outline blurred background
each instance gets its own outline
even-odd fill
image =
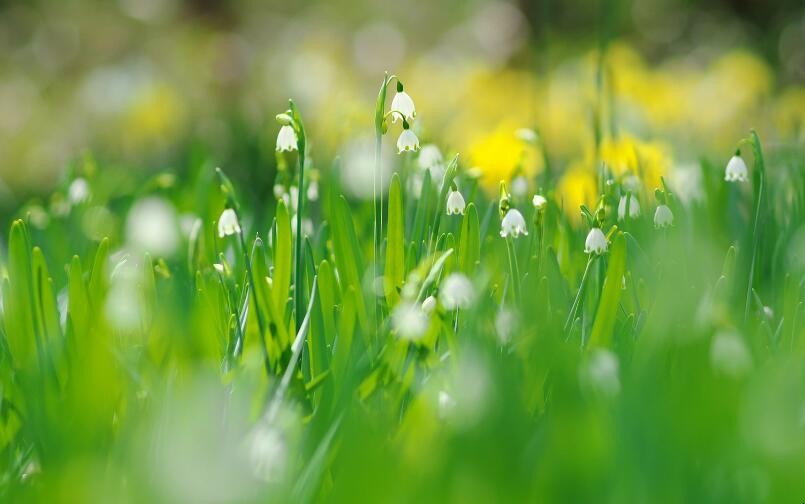
[[[571,177],[592,164],[596,110],[603,89],[610,112],[609,150],[616,159],[627,141],[643,150],[642,157],[655,160],[657,174],[694,162],[705,152],[724,162],[749,128],[754,126],[770,146],[802,145],[805,113],[805,4],[796,0],[728,0],[705,2],[692,0],[542,1],[463,0],[388,2],[374,0],[280,1],[143,0],[0,2],[0,210],[5,216],[29,197],[48,194],[59,187],[90,150],[98,163],[132,175],[178,169],[203,156],[251,185],[255,198],[270,197],[276,162],[273,150],[277,127],[273,117],[294,97],[308,125],[312,159],[325,169],[338,154],[349,160],[346,179],[365,171],[360,154],[371,127],[374,99],[385,69],[401,75],[419,110],[418,133],[424,143],[434,142],[478,168],[491,187],[512,172],[522,153],[514,131],[527,126],[540,132],[547,157],[537,156],[526,172],[538,171],[546,158],[568,173],[565,192],[584,184]]]

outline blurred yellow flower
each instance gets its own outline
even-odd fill
[[[518,128],[506,124],[503,124],[487,135],[481,137],[469,146],[468,157],[471,165],[480,169],[481,173],[481,183],[484,188],[494,194],[501,180],[509,181],[515,174],[520,174],[530,179],[540,172],[544,167],[543,159],[537,147],[518,138],[516,132]]]
[[[561,176],[556,189],[558,200],[569,218],[575,223],[579,223],[581,218],[579,208],[582,204],[592,207],[596,202],[598,196],[598,192],[596,180],[594,172],[590,170],[589,165],[586,160],[577,162],[569,167],[569,169]]]
[[[781,137],[795,140],[802,139],[805,134],[805,87],[800,86],[789,89],[782,94],[776,101],[774,108],[774,123]]]
[[[123,123],[127,136],[125,143],[130,147],[136,148],[155,143],[167,143],[177,136],[181,131],[184,117],[182,104],[177,91],[166,85],[155,85],[144,89],[133,101],[123,118]]]

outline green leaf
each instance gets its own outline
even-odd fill
[[[22,220],[17,220],[12,224],[9,239],[8,262],[9,291],[8,295],[4,296],[6,331],[6,335],[10,352],[18,366],[26,365],[32,355],[32,351],[35,344],[35,329],[32,315],[35,311],[32,281],[31,250],[29,237],[26,226]]]
[[[100,308],[102,302],[106,295],[108,278],[107,268],[110,242],[109,238],[104,238],[100,243],[96,252],[90,277],[88,290],[92,305],[96,310]]]
[[[272,300],[274,314],[284,315],[289,296],[292,274],[292,253],[293,247],[290,217],[284,202],[280,200],[277,205],[275,222],[276,230],[275,240],[273,244],[273,255]],[[279,325],[283,324],[284,318],[274,321]],[[287,344],[283,341],[283,347]]]
[[[386,259],[384,275],[386,300],[390,307],[396,305],[399,300],[399,291],[405,279],[405,253],[403,208],[400,179],[396,173],[392,176],[389,194],[388,207],[388,225],[386,249]]]
[[[466,274],[471,276],[480,262],[480,234],[479,221],[476,206],[471,202],[467,207],[463,217],[458,247],[459,255],[459,269]]]
[[[608,347],[610,344],[622,291],[622,279],[625,272],[626,262],[626,242],[623,233],[618,232],[614,238],[609,263],[597,312],[590,339],[590,346],[603,346]]]
[[[347,201],[343,196],[331,199],[330,223],[332,228],[333,253],[343,292],[353,288],[356,304],[355,308],[358,320],[364,329],[368,329],[368,317],[361,282],[361,276],[364,270],[364,263],[359,249],[351,214]]]
[[[68,312],[70,320],[72,323],[72,329],[76,340],[83,340],[87,338],[90,327],[90,305],[88,292],[84,283],[83,274],[80,258],[77,255],[73,257],[68,275]]]

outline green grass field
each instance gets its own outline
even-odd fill
[[[387,73],[375,104],[360,113],[375,129],[361,173],[349,171],[355,160],[310,146],[327,144],[318,111],[290,105],[269,125],[271,173],[251,156],[232,173],[201,145],[187,144],[169,168],[137,172],[91,151],[70,163],[53,191],[24,200],[5,216],[2,238],[2,314],[0,318],[0,502],[802,502],[805,497],[805,155],[801,139],[768,142],[761,124],[720,146],[685,154],[696,161],[686,168],[664,167],[664,150],[620,132],[600,81],[589,122],[569,125],[591,139],[581,169],[550,149],[557,141],[538,127],[494,134],[468,155],[440,144],[439,128],[421,129],[429,111],[416,103],[438,100],[427,89],[411,90]],[[502,175],[478,161],[514,159]],[[364,197],[344,185],[359,180]]]

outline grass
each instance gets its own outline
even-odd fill
[[[298,202],[261,205],[248,190],[205,161],[120,188],[113,169],[88,173],[91,196],[60,213],[47,209],[44,224],[35,203],[22,208],[9,227],[3,270],[0,382],[0,499],[7,501],[156,502],[368,501],[755,502],[799,501],[805,494],[800,468],[805,464],[805,267],[802,236],[805,219],[805,169],[803,152],[762,152],[757,132],[744,141],[753,146],[753,182],[725,183],[721,163],[702,158],[700,198],[683,203],[673,187],[644,187],[635,195],[643,214],[618,223],[617,209],[625,181],[602,167],[598,208],[570,212],[552,190],[554,170],[540,178],[548,204],[538,211],[527,198],[504,194],[505,204],[524,213],[528,235],[500,238],[499,201],[486,195],[457,156],[445,164],[445,176],[437,181],[408,162],[392,177],[386,199],[375,183],[376,202],[351,201],[342,196],[336,173],[321,170],[322,199],[305,198],[305,134],[293,101],[289,113],[298,126]],[[149,194],[193,217],[191,231],[181,231],[175,212],[143,217],[149,238],[167,229],[180,238],[178,246],[157,252],[131,233],[132,205]],[[584,239],[593,224],[608,234],[608,251],[600,256],[584,254]],[[236,209],[242,232],[219,237],[217,222],[224,207]],[[463,216],[445,216],[446,197],[454,182],[468,200]],[[674,226],[656,230],[651,218],[662,201],[674,211]],[[385,77],[377,110],[378,147],[386,132]],[[472,292],[442,288],[451,275],[466,276]],[[422,176],[419,194],[402,181]],[[86,229],[104,229],[109,238],[93,239]],[[431,312],[420,307],[430,295],[439,302]]]

